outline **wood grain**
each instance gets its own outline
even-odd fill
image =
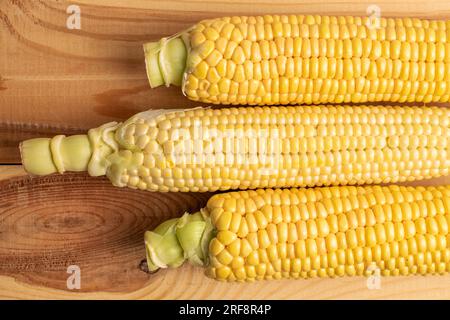
[[[56,175],[44,177],[32,177],[25,175],[13,177],[14,172],[20,170],[5,170],[6,180],[0,181],[0,275],[11,275],[20,280],[53,288],[67,289],[66,283],[68,266],[75,265],[80,267],[82,274],[82,291],[130,291],[141,288],[148,279],[148,275],[140,270],[139,264],[145,257],[143,242],[143,234],[146,230],[151,229],[168,218],[178,216],[187,211],[194,212],[204,206],[209,194],[193,193],[168,193],[162,194],[115,188],[104,178],[93,178],[83,174]]]
[[[104,178],[89,178],[81,173],[41,178],[27,176],[20,166],[0,166],[0,298],[14,299],[323,299],[405,298],[450,299],[450,276],[383,278],[380,290],[368,290],[365,278],[264,281],[251,284],[220,283],[205,277],[201,269],[185,265],[179,270],[163,270],[151,275],[142,272],[138,266],[144,256],[143,233],[163,220],[197,209],[207,201],[209,194],[162,194],[115,188]],[[0,5],[0,138],[0,163],[19,163],[18,142],[32,137],[79,133],[111,120],[121,120],[147,108],[175,108],[195,106],[199,104],[185,99],[176,87],[150,90],[145,75],[142,44],[179,31],[202,19],[228,15],[250,15],[270,13],[305,13],[347,15],[366,15],[366,7],[374,1],[323,0],[317,1],[225,0],[104,0],[100,1],[84,0],[67,1],[45,0],[1,0]],[[417,0],[401,1],[377,0],[383,17],[406,16],[436,19],[450,19],[450,2]],[[68,4],[78,4],[81,9],[81,30],[66,29],[67,10]],[[81,290],[68,290],[66,286],[68,264],[80,265],[81,271]],[[449,176],[415,184],[450,184]]]
[[[286,280],[263,281],[254,283],[235,283],[231,284],[218,282],[204,277],[200,270],[185,266],[175,272],[169,273],[157,273],[150,278],[142,289],[130,292],[104,292],[82,293],[65,291],[27,284],[15,280],[9,277],[0,277],[0,298],[5,299],[220,299],[270,299],[277,300],[300,299],[450,299],[450,290],[448,284],[450,280],[450,276],[407,277],[383,278],[380,289],[368,290],[365,278],[358,277],[352,278],[330,279]]]
[[[20,141],[35,136],[49,136],[60,133],[73,134],[112,120],[121,120],[147,108],[174,108],[194,106],[199,104],[185,99],[177,87],[150,90],[146,78],[141,44],[177,32],[202,19],[228,15],[252,15],[268,13],[314,13],[340,15],[366,15],[366,9],[373,1],[324,0],[320,1],[268,0],[231,1],[217,0],[212,1],[194,0],[187,1],[173,0],[112,0],[94,1],[90,0],[64,1],[38,0],[34,1],[18,0],[1,0],[0,5],[0,104],[0,163],[16,163],[20,161],[17,146]],[[417,0],[401,1],[377,0],[376,4],[380,6],[382,16],[407,16],[447,20],[450,16],[450,2]],[[79,4],[81,11],[81,30],[71,30],[66,27],[67,14],[66,9],[71,4]]]
[[[179,215],[186,211],[193,212],[205,204],[211,194],[193,193],[154,193],[113,187],[103,178],[88,178],[82,174],[55,175],[43,178],[27,176],[20,166],[0,166],[0,298],[31,299],[281,299],[332,299],[393,298],[450,299],[450,276],[382,278],[380,290],[367,289],[367,278],[358,278],[264,281],[243,284],[218,282],[205,277],[202,269],[186,265],[177,270],[162,270],[150,275],[140,271],[139,264],[144,257],[143,232],[164,220]],[[81,290],[67,290],[67,267],[74,264],[81,267]],[[448,176],[419,183],[425,185],[450,183]]]

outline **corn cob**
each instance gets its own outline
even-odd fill
[[[154,191],[214,191],[218,190],[316,186],[399,182],[448,175],[450,165],[449,146],[450,132],[449,121],[450,109],[435,107],[338,106],[306,106],[302,107],[250,107],[214,109],[200,108],[181,111],[153,110],[138,114],[123,123],[110,123],[95,129],[91,129],[88,134],[69,137],[57,136],[51,139],[34,139],[23,142],[21,146],[22,159],[25,169],[32,174],[48,174],[67,170],[78,171],[87,170],[91,176],[107,175],[114,185]]]
[[[170,37],[144,45],[147,72],[151,87],[175,85],[181,87],[184,94],[192,100],[216,104],[244,104],[257,105],[365,102],[387,101],[396,102],[448,102],[450,98],[450,21],[436,21],[405,18],[400,19],[382,18],[375,23],[369,17],[293,15],[269,15],[252,17],[227,17],[202,21],[185,31]]]
[[[351,186],[304,189],[263,189],[225,193],[214,195],[200,212],[164,222],[154,230],[146,232],[145,237],[148,269],[155,272],[158,268],[178,267],[186,260],[194,264],[206,267],[206,275],[218,280],[239,281],[249,281],[267,279],[325,277],[367,275],[377,267],[382,275],[442,274],[450,271],[450,185],[437,187],[372,186],[358,187]]]

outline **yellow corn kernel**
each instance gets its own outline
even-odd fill
[[[83,158],[81,166],[74,166],[74,170],[88,170],[91,175],[107,175],[114,185],[156,191],[210,191],[275,187],[304,187],[409,181],[447,175],[449,171],[448,141],[450,109],[443,107],[333,106],[281,107],[214,108],[197,108],[192,110],[172,111],[151,110],[137,115],[122,124],[109,128],[109,135],[117,148],[114,152],[106,144],[98,143],[89,148],[89,139],[83,139],[88,145],[84,150],[95,152],[95,156]],[[404,201],[408,196],[397,196],[397,204],[390,206],[395,197],[382,199],[376,206],[371,206],[379,196],[375,192],[372,196],[332,197],[316,203],[307,196],[297,199],[302,203],[294,213],[286,204],[268,210],[252,199],[240,200],[227,199],[229,208],[225,211],[239,214],[251,210],[254,218],[243,219],[238,223],[243,235],[270,222],[277,223],[285,219],[296,219],[307,215],[313,218],[323,217],[333,233],[337,229],[343,232],[355,224],[355,219],[348,215],[329,216],[343,210],[366,210],[366,224],[372,226],[379,220],[380,212],[386,210],[386,215],[392,214],[395,223],[409,217],[417,217],[419,211],[431,217],[448,209],[448,202],[445,198],[434,204],[425,198],[415,204]],[[49,163],[46,168],[57,170],[53,162],[69,153],[58,153],[58,138],[43,140],[30,140],[23,143],[22,152],[24,167],[32,173],[37,173],[33,144],[44,148],[48,155],[43,161]],[[105,127],[90,130],[90,140],[105,135]],[[73,161],[80,161],[79,157],[60,161],[59,170],[65,171],[61,164],[65,163],[69,171]],[[214,223],[221,216],[222,209],[211,215]],[[226,213],[222,221],[224,225],[232,223]],[[280,194],[273,194],[273,204],[281,200]],[[238,221],[235,217],[233,224],[235,229]],[[67,137],[59,145],[65,145]],[[48,152],[51,140],[53,148]],[[316,224],[317,233],[321,232]],[[72,150],[77,155],[79,150]]]
[[[180,61],[171,61],[168,54],[162,56],[164,64],[171,63],[176,66],[169,71],[188,74],[188,81],[181,82],[177,79],[187,78],[181,74],[174,76],[162,74],[159,68],[152,68],[153,64],[148,63],[149,78],[156,74],[165,79],[151,85],[172,84],[183,85],[183,92],[191,99],[208,103],[237,104],[297,104],[382,101],[411,101],[422,102],[435,101],[448,102],[450,98],[450,86],[443,81],[445,64],[448,60],[448,24],[441,20],[442,29],[437,29],[424,19],[405,27],[409,18],[394,19],[388,24],[380,24],[379,28],[367,28],[363,21],[371,22],[356,16],[339,21],[340,17],[329,17],[294,15],[295,19],[282,15],[271,16],[220,18],[200,22],[173,40],[188,39],[187,46],[180,45],[175,49],[186,55],[186,69],[178,65]],[[236,82],[237,92],[244,91],[239,88],[250,85],[243,80],[255,80],[254,88],[266,87],[264,91],[248,90],[237,99],[230,86],[217,90],[207,91],[194,84],[203,79],[209,80],[207,72],[218,68],[222,71],[213,72]],[[225,76],[223,60],[227,66],[231,62],[235,65]],[[146,52],[146,59],[155,58],[155,51]],[[158,46],[170,47],[171,39]],[[244,70],[261,70],[252,75]],[[267,80],[272,84],[266,86]]]
[[[284,210],[298,211],[298,221],[290,223],[292,215],[280,214],[280,220],[261,225],[255,222],[256,228],[241,239],[220,233],[210,241],[209,259],[217,262],[208,268],[207,274],[218,279],[224,279],[223,275],[219,276],[217,272],[224,265],[231,265],[235,276],[226,279],[246,280],[283,278],[351,276],[370,274],[370,266],[377,265],[382,275],[419,274],[432,273],[442,274],[449,271],[450,251],[446,248],[450,238],[448,233],[449,213],[444,210],[436,210],[433,215],[428,216],[429,208],[438,206],[450,193],[450,186],[440,187],[368,186],[356,187],[344,187],[296,189],[273,190],[269,189],[216,195],[208,206],[214,209],[229,207],[229,195],[236,200],[241,197],[245,200],[253,196],[253,191],[258,194],[257,208],[262,208],[261,217],[271,216],[278,208],[280,213]],[[309,203],[323,204],[329,200],[336,205],[324,216],[300,215],[301,207],[307,208]],[[417,214],[413,215],[410,207],[426,198],[427,204],[417,207]],[[249,212],[242,212],[243,221],[249,216],[256,221],[252,207]],[[365,203],[365,209],[354,210],[354,205],[344,205],[352,203]],[[235,241],[224,247],[223,241],[232,237]],[[244,275],[242,268],[249,269],[254,276]],[[302,233],[300,225],[304,225],[304,236]],[[228,274],[225,268],[222,274]]]

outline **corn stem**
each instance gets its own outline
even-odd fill
[[[67,137],[63,135],[59,135],[52,138],[39,138],[27,140],[21,143],[20,148],[22,162],[26,171],[32,174],[41,175],[51,174],[57,172],[62,173],[65,171],[86,171],[92,154],[91,145],[87,135],[75,135]]]
[[[147,74],[151,87],[154,88],[165,84],[166,86],[173,85],[180,86],[182,82],[184,71],[186,66],[187,52],[187,47],[181,37],[175,36],[177,37],[163,38],[157,42],[152,42],[144,44],[144,49]]]
[[[165,221],[153,230],[145,232],[145,242],[148,270],[153,272],[161,268],[165,268],[169,267],[174,268],[181,266],[186,260],[195,265],[204,266],[208,263],[208,251],[209,243],[214,235],[215,231],[213,228],[209,218],[204,216],[200,211],[194,214],[185,213],[182,217]]]

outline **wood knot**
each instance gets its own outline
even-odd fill
[[[139,269],[144,272],[148,274],[153,274],[159,271],[161,269],[158,269],[154,271],[150,271],[148,267],[147,261],[148,260],[144,259],[140,262],[139,267]]]

